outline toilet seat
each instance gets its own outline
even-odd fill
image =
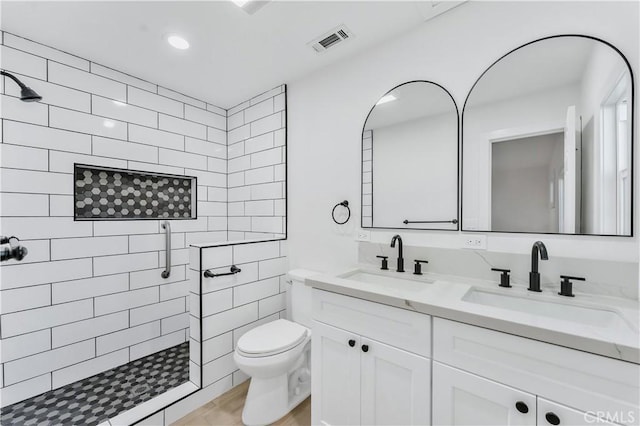
[[[299,345],[306,340],[309,334],[309,330],[305,327],[293,322],[283,319],[278,320],[256,327],[243,335],[239,340],[237,346],[237,350],[242,356],[253,358],[270,356],[285,352]]]

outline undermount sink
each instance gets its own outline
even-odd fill
[[[424,280],[415,280],[391,276],[384,274],[377,274],[365,271],[358,270],[356,271],[347,273],[340,276],[340,278],[347,279],[364,283],[371,284],[378,286],[388,287],[398,287],[404,290],[415,291],[422,291],[425,289],[425,285],[432,283],[432,281]]]
[[[627,328],[632,328],[628,322],[615,311],[596,307],[575,305],[542,300],[536,300],[530,297],[494,293],[472,288],[462,297],[462,301],[487,306],[520,312],[593,326],[607,328],[615,328],[623,326]]]

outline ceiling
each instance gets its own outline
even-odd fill
[[[231,107],[257,94],[357,53],[416,27],[430,17],[451,7],[443,2],[363,1],[346,2],[318,1],[271,1],[251,16],[229,1],[2,1],[1,6],[1,26],[3,30],[40,42],[225,108]],[[341,24],[345,24],[356,37],[318,55],[307,43]],[[179,33],[191,43],[191,49],[181,51],[169,47],[164,38],[169,33]]]

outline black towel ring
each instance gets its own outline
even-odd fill
[[[344,200],[333,207],[332,214],[332,218],[335,223],[339,225],[341,225],[345,224],[349,221],[351,214],[348,201]],[[336,208],[340,207],[339,206],[345,207],[347,210],[348,214],[347,219],[342,222],[338,222],[340,221],[336,220],[335,215]]]

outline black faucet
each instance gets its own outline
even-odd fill
[[[543,242],[538,241],[533,244],[531,258],[531,271],[529,275],[529,286],[528,291],[541,292],[540,285],[540,275],[538,271],[538,255],[541,260],[548,260],[548,255],[546,247]]]
[[[399,242],[398,249],[397,268],[397,272],[404,272],[403,246],[402,237],[401,239],[400,235],[394,235],[391,241],[391,247],[394,248],[397,240]]]

